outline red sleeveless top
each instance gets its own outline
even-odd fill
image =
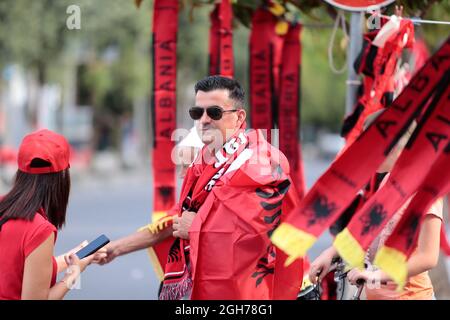
[[[2,227],[0,234],[0,300],[21,300],[21,294],[25,260],[31,252],[32,252],[50,236],[53,231],[56,242],[57,230],[45,217],[45,215],[41,209],[36,214],[33,220],[29,221],[22,219],[8,220]],[[57,269],[56,259],[52,256],[53,270],[50,287],[54,285],[56,281]]]

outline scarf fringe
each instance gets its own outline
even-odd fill
[[[179,282],[171,283],[164,283],[160,293],[159,300],[182,300],[191,289],[193,284],[192,280],[188,273],[187,273],[183,275],[183,277]]]

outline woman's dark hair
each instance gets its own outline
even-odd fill
[[[43,174],[29,174],[18,170],[12,190],[0,201],[0,229],[9,219],[22,219],[31,221],[39,209],[43,209],[49,222],[59,229],[65,224],[66,212],[69,196],[71,183],[69,169],[60,172]]]

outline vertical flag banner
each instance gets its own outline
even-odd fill
[[[252,128],[266,130],[267,134],[267,141],[271,142],[270,130],[274,128],[278,119],[277,115],[278,109],[277,91],[279,83],[279,70],[281,59],[281,53],[283,42],[283,38],[276,33],[278,18],[265,8],[261,8],[255,11],[252,20],[252,26],[250,38],[250,92],[251,124]]]
[[[290,25],[284,40],[282,55],[282,59],[283,63],[281,67],[280,79],[279,110],[279,145],[280,149],[285,155],[289,161],[291,171],[290,174],[294,185],[300,198],[302,198],[306,189],[301,155],[300,134],[300,101],[301,61],[301,45],[300,36],[302,28],[300,24]]]
[[[171,136],[176,128],[176,65],[178,14],[178,0],[154,0],[152,52],[153,64],[153,80],[152,103],[153,152],[152,156],[154,200],[152,222],[164,220],[163,224],[167,223],[164,218],[175,203],[176,191],[176,174],[175,165],[171,158],[172,150],[174,146]],[[151,257],[156,258],[152,260],[158,264],[165,265],[170,242],[163,244],[157,248],[163,250],[150,250]],[[158,275],[162,276],[163,267],[156,266]]]
[[[214,10],[211,12],[210,17],[211,24],[210,31],[209,56],[209,75],[220,75],[232,78],[234,74],[233,36],[232,29],[233,14],[230,0],[222,0],[216,4]]]

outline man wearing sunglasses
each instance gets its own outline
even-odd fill
[[[112,242],[109,246],[107,262],[117,256],[151,246],[159,257],[164,250],[167,260],[158,268],[164,270],[163,283],[159,294],[160,299],[295,299],[300,289],[303,270],[301,261],[297,260],[288,267],[284,266],[287,257],[270,243],[270,236],[281,220],[298,202],[297,194],[290,183],[288,162],[284,155],[266,141],[259,130],[245,130],[244,90],[236,80],[218,76],[209,76],[199,81],[195,87],[195,105],[189,109],[189,115],[193,119],[200,138],[205,145],[188,170],[184,179],[179,201],[166,217],[135,234]]]
[[[207,144],[210,151],[216,150],[222,146],[243,124],[246,118],[246,113],[243,107],[245,102],[244,92],[237,81],[222,77],[210,77],[205,80],[198,82],[195,87],[195,105],[189,109],[189,115],[195,122],[196,128],[203,143]]]

